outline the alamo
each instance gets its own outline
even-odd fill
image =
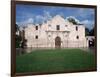
[[[75,47],[73,48],[78,47],[88,47],[88,41],[86,37],[85,36],[85,26],[82,24],[80,24],[76,25],[72,23],[67,20],[66,20],[62,17],[59,15],[54,16],[51,20],[50,20],[46,22],[45,22],[42,24],[28,24],[27,27],[24,28],[24,38],[27,40],[26,45],[28,47],[43,48],[47,47],[45,48],[67,48],[71,47],[69,48]]]

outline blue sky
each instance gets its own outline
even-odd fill
[[[26,24],[31,23],[35,24],[38,23],[42,23],[53,18],[55,15],[61,15],[61,16],[65,18],[63,19],[67,19],[67,17],[71,17],[70,16],[75,18],[76,19],[80,21],[78,22],[85,24],[87,28],[88,27],[90,29],[94,26],[94,22],[95,14],[94,9],[90,8],[92,9],[86,8],[80,8],[66,7],[51,6],[43,6],[31,5],[27,5],[17,4],[16,7],[16,23],[20,26],[22,26]]]

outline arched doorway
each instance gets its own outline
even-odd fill
[[[55,39],[55,48],[60,48],[61,46],[61,39],[58,35]]]

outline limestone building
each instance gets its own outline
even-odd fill
[[[27,41],[27,47],[34,47],[39,48],[37,47],[41,48],[43,47],[50,48],[63,48],[72,47],[70,48],[75,47],[88,47],[87,41],[85,35],[85,26],[83,25],[75,25],[70,22],[59,15],[54,16],[51,20],[50,20],[42,24],[38,24],[32,25],[34,24],[28,24],[24,31],[25,31],[25,38]]]

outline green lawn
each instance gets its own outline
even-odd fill
[[[92,53],[83,51],[79,49],[46,49],[42,50],[36,50],[30,53],[21,55],[20,56],[16,56],[16,73],[32,72],[53,72],[68,71],[73,70],[77,71],[78,70],[91,69],[96,67],[95,60],[95,55]]]

